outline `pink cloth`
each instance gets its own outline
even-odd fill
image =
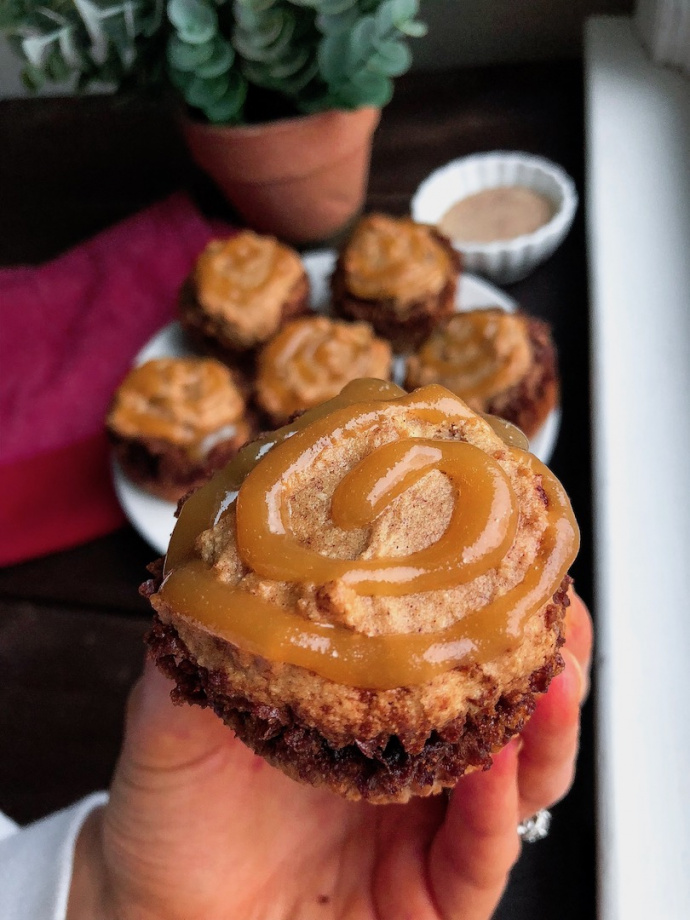
[[[215,232],[184,194],[177,194],[114,226],[42,267],[0,269],[0,564],[7,564],[74,545],[110,531],[124,522],[110,483],[103,422],[110,400],[137,352],[156,331],[174,318],[177,293],[199,252]]]

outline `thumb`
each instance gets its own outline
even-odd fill
[[[211,710],[172,702],[171,693],[175,685],[159,671],[153,662],[147,660],[142,676],[131,692],[128,703],[121,760],[132,767],[147,771],[160,772],[179,771],[198,766],[232,739],[232,735]]]
[[[203,864],[209,856],[204,844],[209,840],[222,841],[227,830],[227,809],[217,807],[228,787],[227,774],[233,736],[212,712],[196,706],[175,705],[169,695],[175,686],[149,662],[129,697],[123,743],[104,814],[102,837],[109,878],[109,889],[122,907],[121,913],[114,909],[112,916],[186,918],[211,915],[190,909],[182,899],[192,886],[197,901],[203,888],[201,878],[213,878],[213,871]]]

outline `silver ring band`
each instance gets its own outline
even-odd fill
[[[542,840],[548,836],[551,823],[551,813],[546,809],[542,809],[532,816],[526,819],[518,825],[517,832],[522,841],[526,843],[533,843]]]

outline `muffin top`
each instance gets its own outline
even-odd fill
[[[260,353],[256,380],[257,398],[262,407],[276,420],[286,421],[296,413],[336,396],[347,382],[358,377],[374,377],[384,379],[390,378],[392,354],[389,343],[375,336],[370,325],[364,322],[350,323],[332,320],[322,315],[296,320],[285,325]]]
[[[131,370],[116,392],[107,419],[107,426],[121,437],[163,440],[191,451],[205,454],[216,444],[221,436],[230,436],[231,429],[244,415],[245,403],[228,368],[215,359],[191,358],[155,358]]]
[[[198,258],[193,274],[196,297],[201,306],[211,315],[233,324],[239,338],[249,341],[265,339],[278,328],[282,307],[305,274],[304,266],[296,252],[273,237],[260,235],[247,229],[229,238],[210,242]]]
[[[435,228],[414,222],[411,218],[395,218],[381,214],[371,214],[364,217],[357,225],[341,256],[341,263],[344,269],[347,289],[357,297],[369,300],[393,300],[407,303],[438,294],[457,273],[455,266],[443,239]]]
[[[460,396],[475,410],[481,411],[492,398],[514,386],[528,373],[532,360],[528,321],[521,313],[509,313],[499,308],[492,308],[457,313],[436,328],[415,354],[407,360],[407,381],[410,388],[437,382]]]
[[[577,550],[577,528],[564,489],[542,463],[498,432],[443,387],[431,386],[410,394],[380,381],[355,381],[334,400],[243,451],[184,505],[166,559],[166,579],[152,603],[221,637],[261,661],[295,672],[316,674],[321,682],[381,690],[431,684],[450,670],[494,661],[509,652],[514,660],[526,632],[537,629],[535,616],[557,591]]]

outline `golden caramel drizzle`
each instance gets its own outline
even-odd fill
[[[517,507],[508,478],[496,461],[476,447],[465,442],[406,439],[386,445],[373,452],[344,477],[333,496],[332,517],[334,523],[347,529],[369,525],[391,500],[433,468],[445,473],[456,488],[456,501],[451,520],[441,539],[429,547],[404,557],[350,561],[325,557],[299,543],[288,531],[282,500],[282,478],[309,467],[326,442],[357,436],[344,425],[333,428],[332,415],[273,450],[247,477],[237,499],[237,538],[241,556],[247,565],[262,576],[278,581],[324,584],[339,578],[360,594],[393,596],[451,587],[467,582],[498,564],[513,542],[517,524]],[[380,414],[370,409],[366,416],[356,416],[356,432],[380,424]]]
[[[382,508],[432,468],[444,471],[456,489],[456,502],[449,526],[437,543],[405,558],[348,561],[317,556],[291,538],[281,495],[284,479],[307,467],[328,443],[358,434],[378,423],[388,407],[402,405],[419,418],[446,425],[473,416],[462,401],[435,385],[405,396],[393,385],[356,381],[335,400],[248,450],[185,503],[172,539],[160,593],[164,602],[179,614],[192,618],[242,649],[265,658],[307,668],[328,679],[352,686],[382,690],[422,683],[467,661],[488,661],[518,642],[526,623],[555,593],[578,549],[578,530],[563,487],[540,461],[517,448],[511,448],[523,465],[539,475],[547,501],[547,526],[536,556],[521,582],[450,627],[438,632],[369,637],[340,626],[309,621],[241,588],[219,581],[193,552],[196,535],[214,523],[236,501],[238,549],[243,560],[262,575],[287,581],[321,582],[340,577],[360,594],[404,594],[453,586],[495,567],[511,546],[519,512],[509,479],[493,458],[467,442],[438,439],[400,439],[375,450],[344,476],[332,499],[332,516],[338,527],[360,527],[372,521]]]
[[[515,384],[528,372],[531,360],[531,350],[526,323],[521,316],[494,309],[486,309],[457,313],[443,327],[436,330],[408,362],[408,379],[411,384],[418,385],[433,382],[439,383],[458,395],[474,407],[478,407]]]
[[[108,421],[109,425],[124,436],[158,438],[189,448],[199,446],[213,434],[235,424],[243,415],[245,404],[227,367],[212,359],[190,358],[161,358],[148,361],[132,370],[118,389]]]
[[[369,377],[388,378],[391,371],[392,353],[390,344],[374,336],[372,328],[366,323],[347,323],[321,316],[299,319],[287,324],[263,349],[258,360],[257,387],[259,402],[276,419],[288,419],[297,412],[313,406],[337,395],[345,384],[355,378]]]
[[[443,289],[453,273],[450,257],[429,226],[417,223],[408,218],[396,219],[382,214],[371,214],[362,219],[357,226],[343,255],[348,290],[356,296],[365,299],[394,299],[406,303],[437,294]]]
[[[507,446],[524,450],[529,450],[529,441],[527,437],[520,428],[508,421],[497,416],[486,413],[480,412],[478,413],[486,421]]]
[[[405,395],[405,391],[393,382],[365,378],[355,380],[346,385],[338,396],[306,411],[291,423],[252,441],[240,450],[233,460],[216,473],[185,502],[181,509],[176,527],[172,533],[165,562],[165,574],[194,555],[196,535],[215,525],[222,514],[236,498],[239,490],[247,475],[268,452],[313,422],[322,418],[336,409],[371,400],[394,400]]]
[[[246,230],[227,239],[215,240],[208,244],[197,260],[194,275],[197,297],[207,310],[231,317],[235,322],[250,324],[256,321],[256,315],[265,323],[278,320],[281,306],[289,296],[295,285],[304,274],[304,269],[297,253],[274,238]]]

